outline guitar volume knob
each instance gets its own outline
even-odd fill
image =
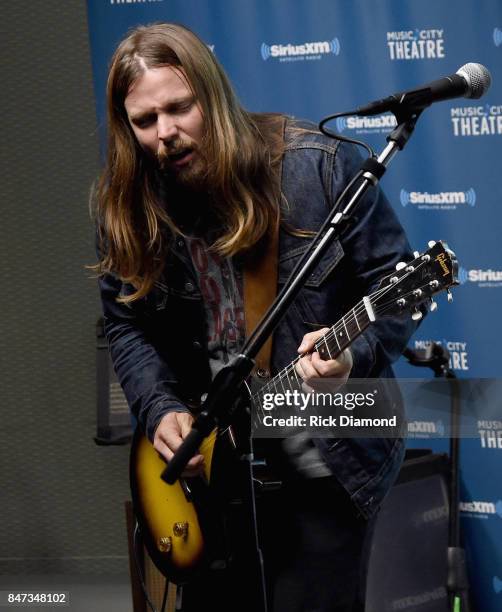
[[[185,522],[178,522],[174,523],[173,528],[173,532],[174,536],[179,537],[186,539],[188,535],[188,530],[189,526],[188,522],[184,521]]]
[[[163,553],[167,553],[171,551],[172,547],[172,538],[168,536],[164,537],[159,538],[157,547],[159,551]]]

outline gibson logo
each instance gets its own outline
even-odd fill
[[[440,265],[443,271],[443,276],[447,276],[450,272],[445,260],[446,260],[446,254],[444,253],[440,253],[436,258],[436,260]]]

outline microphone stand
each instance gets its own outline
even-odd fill
[[[411,365],[432,368],[435,378],[444,378],[450,381],[451,399],[451,433],[449,445],[449,506],[447,572],[447,587],[449,599],[449,608],[451,612],[470,612],[468,592],[469,586],[465,557],[465,551],[460,544],[459,495],[460,410],[461,405],[460,388],[456,374],[449,366],[449,351],[437,343],[433,343],[426,350],[414,350],[407,348],[403,353]]]
[[[377,159],[371,157],[365,160],[360,170],[338,199],[333,209],[293,271],[285,285],[259,324],[247,340],[241,352],[230,365],[220,370],[211,385],[206,400],[202,403],[201,411],[194,421],[190,432],[163,472],[162,479],[171,485],[178,479],[187,463],[196,452],[204,439],[217,425],[233,423],[242,409],[242,401],[235,403],[242,394],[244,381],[250,374],[254,366],[254,358],[280,321],[328,247],[342,232],[353,210],[370,187],[377,185],[398,150],[402,150],[413,133],[416,122],[423,109],[401,109],[396,114],[399,124],[387,138],[388,143]],[[256,545],[259,568],[259,587],[256,610],[267,612],[266,590],[263,563],[259,546],[256,520],[251,527],[253,531],[252,538]],[[247,449],[239,455],[248,463],[246,471],[249,475],[248,491],[246,496],[251,502],[254,512],[254,488],[252,474],[252,444],[250,436]],[[342,208],[342,203],[353,187],[348,203]]]

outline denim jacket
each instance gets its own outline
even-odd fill
[[[151,440],[162,416],[172,410],[187,411],[207,390],[211,378],[206,353],[206,336],[204,307],[192,265],[183,237],[175,237],[171,242],[163,275],[146,297],[129,305],[118,304],[115,297],[132,292],[133,288],[110,274],[100,279],[106,333],[114,366],[132,412]],[[273,370],[279,371],[294,359],[301,339],[305,333],[333,324],[365,295],[375,290],[381,278],[394,270],[397,262],[413,258],[403,230],[390,205],[380,190],[371,188],[356,209],[354,221],[329,248],[274,333],[272,360]],[[341,192],[360,167],[361,160],[351,145],[323,136],[313,125],[289,122],[285,134],[286,149],[282,165],[283,223],[279,238],[279,289],[284,283],[311,239],[292,234],[287,228],[317,231]],[[324,460],[342,486],[347,490],[360,514],[367,518],[376,511],[397,473],[403,456],[403,442],[399,439],[323,439],[314,440]],[[353,366],[351,378],[393,377],[390,364],[398,358],[416,327],[410,316],[378,319],[352,343]]]

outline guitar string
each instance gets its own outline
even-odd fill
[[[345,328],[346,336],[350,342],[355,338],[348,333],[347,323],[353,326],[354,320],[358,328],[356,332],[362,333],[357,317],[366,311],[366,306],[362,300],[346,315],[342,316],[341,320],[333,325],[327,333],[317,341],[312,351],[319,350],[323,343],[326,344],[326,348],[331,357],[327,342],[335,338],[339,348],[337,356],[342,352],[339,344],[337,335],[341,329]],[[274,388],[276,393],[279,382],[284,392],[285,390],[283,382],[286,378],[290,388],[292,380],[301,388],[301,384],[296,371],[295,364],[305,355],[300,355],[282,370],[256,393],[251,398],[251,402],[256,406],[257,400],[262,397],[267,390]],[[369,296],[370,302],[378,314],[384,313],[394,302],[388,302],[380,305],[371,301],[380,299],[387,293],[395,289],[398,283],[392,283],[375,291]],[[431,257],[424,254],[407,265],[413,269],[407,271],[399,279],[399,283],[402,282],[412,274],[414,274],[423,266],[430,262]],[[413,291],[399,296],[402,298],[412,295]],[[258,404],[258,408],[262,411],[261,404]],[[421,287],[427,287],[428,283]]]
[[[318,340],[314,346],[314,350],[319,350],[322,344],[334,338],[338,341],[338,332],[346,326],[345,315],[340,319],[341,320],[334,324],[326,334]],[[355,314],[350,314],[347,321],[352,322],[352,319],[356,321],[356,324],[359,329],[357,318],[358,313],[360,315],[367,311],[363,301],[362,300],[351,310]],[[377,290],[369,296],[370,301],[379,299],[388,292],[394,289],[398,285],[395,283]],[[297,362],[303,355],[298,357],[290,364],[280,372],[270,381],[265,386],[262,391],[269,385],[272,386],[275,379],[280,377],[281,373]],[[413,271],[409,271],[400,278],[399,282],[403,281],[410,275],[416,272],[426,261],[422,260]],[[377,305],[375,309],[379,309]]]
[[[387,286],[377,290],[369,296],[371,302],[373,307],[373,300],[380,299],[382,296],[391,291],[398,286],[398,283],[388,284]],[[345,316],[343,316],[340,321],[335,324],[326,335],[319,339],[316,343],[315,348],[320,347],[325,339],[330,339],[334,336],[333,331],[339,332],[342,327]],[[407,277],[415,273],[424,265],[429,262],[421,259],[421,260],[412,271],[409,271],[399,279],[399,283],[403,282]],[[358,315],[365,312],[366,308],[362,300],[351,310],[353,311],[357,308]],[[414,262],[412,262],[408,265],[412,266]],[[339,325],[338,329],[335,325]]]
[[[262,404],[258,402],[267,390],[275,384],[277,393],[277,381],[279,381],[284,392],[282,381],[287,378],[289,387],[291,388],[291,378],[290,373],[294,373],[297,385],[301,389],[301,383],[298,378],[295,365],[304,355],[297,357],[287,366],[282,370],[258,392],[253,395],[251,399],[252,404],[255,408],[253,419],[255,422],[258,416],[255,412],[265,414]],[[314,346],[314,348],[320,347],[325,340],[334,338],[333,330],[339,331],[342,327],[344,316],[341,321],[336,323]],[[395,301],[391,300],[380,305],[375,305],[374,311],[379,315],[383,314],[395,305]],[[376,295],[379,299],[398,285],[396,283],[378,290],[369,296],[371,301]],[[410,275],[415,273],[419,268],[427,262],[423,259],[419,265],[400,278],[400,283]],[[360,314],[367,309],[364,305],[352,309],[353,313],[357,309]],[[417,288],[399,296],[403,299],[412,295]],[[417,289],[422,289],[430,285],[428,282]],[[354,339],[347,335],[348,340]],[[358,320],[353,315],[352,319]]]
[[[287,392],[283,383],[287,378],[287,385],[290,390],[294,390],[293,385],[300,389],[304,380],[299,379],[295,366],[302,356],[298,356],[292,363],[282,370],[257,393],[254,394],[251,399],[254,409],[252,415],[253,427],[257,425],[266,413],[265,409],[261,400],[268,389],[268,390],[274,385],[276,394],[279,382],[283,392]],[[383,314],[393,306],[393,302],[389,302],[378,309],[378,314]],[[406,296],[413,295],[410,291]]]

